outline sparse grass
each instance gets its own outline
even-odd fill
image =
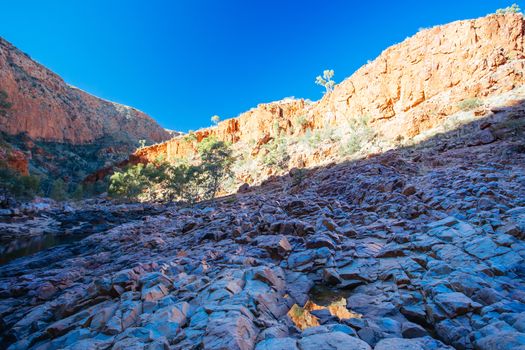
[[[469,98],[462,101],[457,105],[459,109],[466,112],[466,111],[470,111],[479,107],[483,105],[482,101],[478,98]]]
[[[340,156],[344,157],[352,155],[360,151],[366,143],[371,141],[373,139],[374,135],[373,131],[368,125],[370,118],[369,116],[360,116],[356,118],[352,118],[348,120],[348,125],[350,132],[346,134],[342,141],[339,151]]]

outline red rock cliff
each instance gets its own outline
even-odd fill
[[[262,105],[235,118],[223,121],[216,127],[207,128],[196,132],[197,141],[211,134],[222,140],[234,142],[243,141],[257,145],[267,142],[273,135],[277,124],[280,132],[300,134],[309,129],[319,129],[329,125],[345,128],[351,118],[369,117],[371,126],[386,139],[401,137],[410,138],[442,122],[449,115],[458,111],[457,103],[467,98],[482,97],[503,93],[525,83],[524,20],[522,14],[510,15],[491,15],[483,18],[455,22],[421,31],[412,37],[385,50],[378,58],[362,67],[350,77],[336,86],[333,92],[325,95],[323,99],[313,104],[301,100],[285,101]],[[169,159],[186,156],[194,152],[194,142],[189,142],[182,136],[169,141],[139,150],[130,158],[134,162],[141,160],[150,161],[160,156]],[[298,125],[299,118],[306,121]]]
[[[49,141],[65,142],[75,144],[87,143],[102,137],[119,133],[135,140],[142,139],[158,142],[169,139],[169,134],[147,115],[135,109],[100,99],[68,85],[57,75],[31,59],[25,54],[6,41],[0,38],[0,90],[8,94],[7,101],[13,105],[4,113],[0,113],[0,130],[9,134],[27,133],[31,138]]]

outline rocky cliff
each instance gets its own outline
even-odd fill
[[[362,67],[350,77],[339,84],[320,101],[313,103],[302,100],[286,100],[268,104],[264,104],[235,118],[223,121],[217,126],[196,131],[194,138],[178,137],[164,143],[141,149],[131,157],[131,161],[151,161],[160,155],[168,159],[187,157],[195,152],[196,144],[206,136],[213,135],[222,140],[239,144],[238,148],[247,149],[253,155],[259,154],[263,146],[280,135],[300,137],[316,130],[334,129],[352,131],[350,125],[359,120],[366,120],[368,125],[381,141],[411,140],[418,135],[445,122],[448,117],[460,111],[462,102],[472,100],[478,101],[507,92],[525,83],[524,19],[521,14],[502,15],[493,15],[473,20],[460,21],[420,31],[412,37],[385,50],[378,58]],[[337,152],[333,146],[322,151],[316,150],[310,154],[291,154],[292,161],[288,167],[315,165]]]
[[[3,158],[7,165],[23,173],[34,172],[40,175],[78,179],[95,170],[110,163],[124,159],[138,146],[138,140],[144,139],[151,143],[167,140],[172,136],[147,115],[133,108],[98,98],[67,84],[57,75],[33,60],[4,39],[0,38],[0,140],[11,149]]]
[[[38,63],[6,41],[0,38],[0,89],[7,94],[7,101],[12,105],[6,112],[0,115],[0,131],[13,135],[24,133],[34,139],[75,144],[87,143],[106,136],[121,133],[125,133],[135,140],[142,139],[157,142],[163,141],[169,137],[169,133],[162,128],[150,117],[136,109],[98,98],[67,84],[57,75]]]

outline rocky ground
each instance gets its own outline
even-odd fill
[[[7,209],[0,209],[0,264],[3,264],[15,258],[33,253],[43,249],[69,241],[75,241],[94,233],[103,232],[118,225],[162,212],[164,208],[158,205],[140,204],[117,204],[106,200],[96,199],[68,204],[59,203],[46,199],[39,199],[30,203],[16,204]]]
[[[269,179],[262,186],[192,208],[169,206],[161,213],[94,234],[74,244],[53,248],[0,266],[0,324],[2,345],[10,349],[317,349],[525,349],[525,171],[525,149],[519,135],[499,140],[472,140],[471,132],[453,140],[441,138],[417,147],[397,150],[363,160],[305,171],[293,171],[286,177]],[[333,312],[333,308],[318,308],[308,313],[320,326],[306,327],[297,320],[307,312],[301,309],[311,298],[314,286],[347,297],[338,303],[352,312]]]

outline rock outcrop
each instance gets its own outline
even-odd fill
[[[387,49],[375,60],[365,65],[352,76],[335,86],[334,91],[315,103],[299,100],[287,100],[262,105],[235,118],[221,122],[216,126],[194,132],[197,142],[209,135],[214,135],[220,140],[251,145],[254,154],[278,133],[301,135],[311,130],[324,129],[327,125],[336,128],[348,128],[348,123],[355,119],[366,118],[376,133],[386,140],[409,139],[445,121],[447,117],[459,110],[458,103],[467,99],[480,98],[497,95],[511,90],[525,83],[524,19],[521,14],[493,15],[473,20],[460,21],[424,30],[398,44]],[[142,149],[132,156],[132,162],[154,160],[160,155],[167,159],[186,157],[195,152],[195,141],[184,137],[177,137],[167,142]],[[316,165],[321,157],[304,160],[305,164]]]
[[[151,142],[159,142],[168,139],[170,134],[162,128],[150,117],[136,109],[98,98],[65,83],[60,77],[38,63],[6,41],[0,37],[0,88],[7,96],[6,100],[11,105],[4,113],[0,113],[0,131],[13,135],[24,133],[33,139],[75,144],[89,143],[106,136],[118,134],[124,134],[134,140],[145,139]]]
[[[57,246],[0,266],[0,348],[14,349],[257,349],[344,349],[383,350],[522,349],[525,345],[525,147],[519,132],[525,132],[525,107],[521,105],[498,111],[492,119],[438,136],[414,147],[397,149],[377,156],[309,170],[298,181],[293,174],[272,178],[259,187],[251,187],[238,194],[189,207],[172,204],[157,213],[145,212],[141,220],[131,221],[133,205],[113,206],[98,219],[91,213],[73,209],[55,220],[64,220],[73,235],[82,230],[76,222],[95,219],[96,227],[92,235],[74,244]],[[6,212],[0,219],[13,217],[10,234],[30,231],[36,220],[51,218],[43,213],[24,220],[24,213]],[[484,130],[501,136],[487,143],[477,135]],[[310,324],[293,323],[303,316],[302,308],[310,310]]]

